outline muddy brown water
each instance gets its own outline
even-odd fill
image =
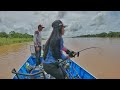
[[[79,57],[73,58],[72,59],[82,67],[88,71],[96,77],[102,79],[119,79],[120,77],[120,38],[84,38],[64,38],[64,46],[65,46],[70,49],[76,51],[82,50],[82,49],[90,47],[101,47],[98,49],[92,49],[86,50],[82,52],[81,52]],[[14,76],[13,75],[11,72],[11,71],[14,67],[17,71],[20,68],[29,57],[31,53],[30,52],[30,45],[33,45],[33,42],[28,42],[30,43],[26,43],[16,44],[0,46],[0,79],[10,79]],[[45,41],[42,42],[45,43]]]

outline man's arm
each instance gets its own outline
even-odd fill
[[[37,41],[37,34],[34,34],[34,39],[33,37],[34,45],[34,46],[38,46]]]

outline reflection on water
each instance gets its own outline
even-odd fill
[[[73,58],[73,60],[79,64],[81,66],[98,78],[104,79],[109,78],[120,78],[120,54],[119,56],[120,50],[120,39],[118,38],[114,39],[104,38],[64,38],[64,45],[68,48],[72,50],[77,51],[81,50],[85,48],[92,47],[100,47],[100,49],[91,49],[81,52],[79,57]],[[12,69],[15,68],[18,70],[28,58],[30,54],[30,46],[28,46],[33,44],[33,42],[29,43],[15,44],[12,45],[0,46],[0,78],[4,78],[7,79],[12,78],[13,74],[11,72]]]

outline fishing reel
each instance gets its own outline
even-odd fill
[[[67,55],[68,53],[69,57],[75,57],[77,55],[78,58],[79,56],[79,52],[76,52],[68,50],[66,52]]]
[[[79,52],[76,52],[72,51],[68,54],[70,57],[74,57],[75,59],[75,56],[79,57]]]

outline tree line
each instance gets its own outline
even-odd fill
[[[6,32],[0,32],[0,37],[3,38],[33,38],[33,35],[30,35],[26,33],[24,34],[13,31],[11,31],[11,33],[10,31],[8,35]]]
[[[99,34],[91,34],[78,36],[76,37],[120,37],[120,32],[114,32],[110,31],[109,33],[103,32]]]

